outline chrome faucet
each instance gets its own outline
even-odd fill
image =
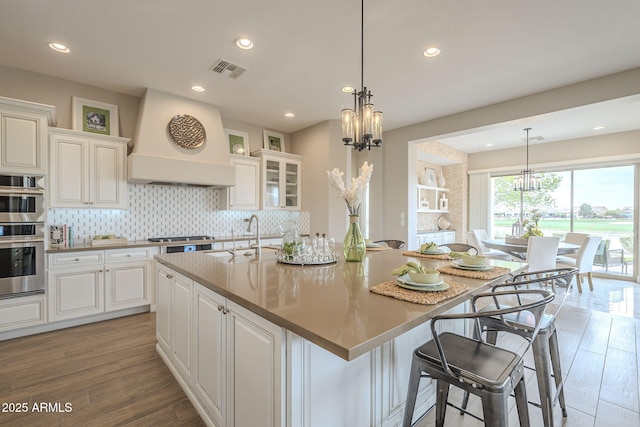
[[[232,240],[232,249],[227,251],[233,256],[231,257],[234,257],[236,256],[236,245],[235,234],[234,229],[231,230]]]
[[[256,214],[252,214],[250,218],[243,220],[248,223],[247,232],[251,232],[251,225],[254,219],[255,219],[256,227],[256,236],[257,240],[256,247],[256,255],[261,255],[260,229],[259,224],[259,219],[257,215]]]

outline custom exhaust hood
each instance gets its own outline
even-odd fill
[[[128,157],[128,180],[133,183],[213,187],[227,187],[235,185],[235,167],[231,163],[219,109],[215,106],[150,89],[147,89],[141,100],[133,148]],[[204,142],[199,146],[188,142],[202,137],[204,132]]]

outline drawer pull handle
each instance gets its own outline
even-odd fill
[[[75,261],[78,262],[81,260],[79,258],[75,258]]]

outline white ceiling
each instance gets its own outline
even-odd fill
[[[219,105],[225,117],[285,132],[293,132],[319,122],[338,118],[342,105],[349,105],[353,99],[339,90],[344,85],[360,86],[360,2],[356,0],[282,0],[262,1],[240,0],[82,0],[0,0],[0,64],[58,77],[137,96],[147,87]],[[376,104],[385,112],[384,129],[392,129],[630,69],[640,67],[640,2],[636,0],[547,0],[525,1],[491,0],[405,0],[399,1],[365,0],[365,84],[373,91]],[[601,123],[609,133],[639,128],[640,102],[634,98],[499,126],[441,142],[471,152],[522,144],[524,127],[532,126],[532,136],[543,136],[545,142],[594,134],[592,128]],[[208,71],[218,57],[249,68],[236,80]],[[235,38],[250,37],[256,46],[247,52],[234,47]],[[67,44],[72,52],[62,56],[47,47],[51,40]],[[436,44],[443,54],[430,60],[422,55],[423,49]],[[194,83],[206,87],[205,93],[194,93],[189,89]],[[285,119],[284,112],[295,112],[295,118]]]

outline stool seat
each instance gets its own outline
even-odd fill
[[[522,362],[517,354],[501,348],[452,333],[441,333],[440,338],[442,345],[447,348],[447,361],[452,371],[463,378],[465,383],[477,385],[481,384],[484,389],[491,392],[504,391],[512,380],[512,373]],[[415,350],[416,355],[431,363],[440,367],[441,363],[437,347],[434,341],[430,341]]]
[[[541,319],[546,306],[555,297],[552,292],[542,289],[532,290],[525,289],[485,293],[474,296],[471,301],[473,312],[461,314],[446,314],[435,316],[430,325],[433,338],[414,350],[412,361],[403,422],[403,427],[411,427],[421,378],[431,378],[436,380],[436,426],[442,427],[444,424],[450,386],[455,386],[482,399],[484,426],[497,427],[507,427],[508,411],[508,397],[514,393],[521,427],[529,427],[529,422],[524,371],[523,355],[530,346],[539,329]],[[482,340],[482,335],[467,337],[450,332],[439,332],[436,324],[443,320],[474,320],[477,326],[480,319],[493,316],[503,319],[507,314],[521,314],[521,318],[532,322],[532,326],[524,327],[531,331],[531,336],[520,336],[529,344],[520,352],[513,352]],[[519,305],[480,312],[477,308],[477,301],[481,299],[491,299],[497,308],[501,299],[521,301],[520,297],[526,298],[527,302]],[[511,323],[504,319],[505,328],[509,328]]]

